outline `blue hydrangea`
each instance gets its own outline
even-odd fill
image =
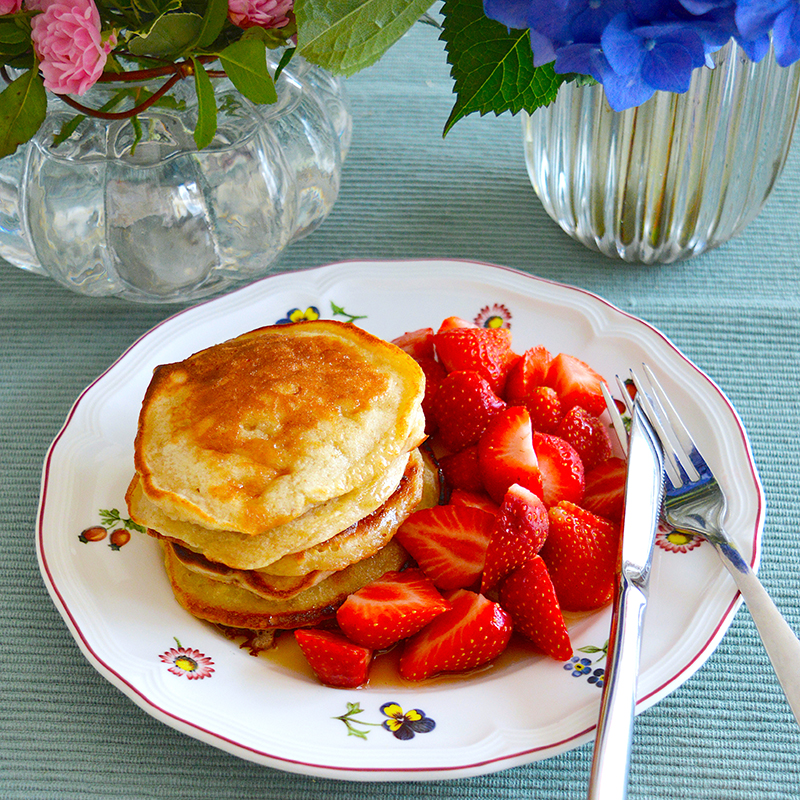
[[[611,107],[618,111],[644,103],[655,91],[686,92],[694,69],[711,63],[709,57],[733,38],[751,60],[758,61],[767,53],[772,35],[777,63],[786,67],[800,58],[800,0],[483,0],[486,16],[512,29],[529,31],[535,66],[551,63],[558,74],[576,73],[590,76],[602,84]]]

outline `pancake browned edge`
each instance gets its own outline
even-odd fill
[[[409,557],[393,537],[402,522],[419,505],[434,505],[438,496],[437,471],[418,449],[424,438],[424,375],[414,360],[402,350],[350,324],[328,320],[262,328],[199,352],[182,362],[157,367],[143,402],[135,444],[135,474],[127,495],[130,516],[161,542],[167,574],[178,603],[196,617],[213,624],[230,637],[244,637],[252,652],[270,645],[275,632],[326,623],[348,595],[389,571],[402,569]]]

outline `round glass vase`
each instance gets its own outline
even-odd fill
[[[78,113],[55,97],[50,101],[45,122],[32,140],[0,162],[0,256],[20,268],[48,276],[74,291],[91,296],[112,296],[148,303],[193,301],[266,274],[285,247],[316,229],[329,214],[338,195],[342,162],[350,145],[351,119],[341,80],[297,57],[283,70],[276,84],[278,99],[275,104],[258,106],[246,101],[227,79],[213,79],[219,109],[217,134],[211,144],[199,152],[192,137],[198,114],[193,79],[179,81],[166,102],[154,105],[134,119],[106,120],[86,116],[64,140],[54,146],[53,140]],[[81,100],[83,104],[98,109],[112,98],[141,85],[154,92],[164,78],[150,84],[98,83]]]
[[[522,117],[525,158],[532,185],[548,214],[575,240],[612,258],[639,263],[667,263],[697,255],[726,242],[744,229],[761,210],[783,169],[793,135],[800,102],[800,62],[788,68],[778,67],[771,50],[758,64],[750,62],[739,47],[731,43],[714,55],[715,67],[695,69],[688,92],[681,94],[658,92],[643,105],[619,113],[610,109],[601,86],[563,85],[554,103]]]

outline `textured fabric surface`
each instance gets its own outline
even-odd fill
[[[357,258],[450,257],[498,263],[590,290],[661,329],[730,396],[748,431],[768,501],[760,575],[794,629],[800,629],[800,255],[799,204],[800,148],[796,142],[786,170],[764,211],[739,238],[711,253],[682,264],[659,267],[626,266],[609,261],[567,238],[540,208],[525,171],[519,119],[468,117],[443,140],[441,132],[453,101],[447,65],[435,29],[420,24],[376,66],[347,82],[354,116],[354,143],[344,170],[342,192],[332,215],[316,233],[289,249],[279,267],[286,270]],[[591,756],[590,744],[540,763],[469,779],[411,783],[352,783],[287,774],[241,760],[177,732],[151,718],[101,677],[81,654],[49,598],[36,565],[34,529],[43,458],[78,394],[141,334],[177,310],[177,306],[144,306],[80,297],[43,278],[0,264],[0,614],[0,798],[262,798],[266,800],[469,800],[473,798],[571,800],[585,796]],[[800,797],[800,731],[789,711],[747,611],[743,607],[712,657],[686,684],[636,719],[630,797],[696,800],[784,800]]]

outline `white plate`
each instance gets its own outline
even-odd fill
[[[601,693],[594,672],[603,668],[610,616],[607,608],[570,626],[576,656],[590,662],[575,670],[543,657],[533,657],[465,679],[417,686],[380,686],[351,691],[324,688],[305,675],[267,658],[254,658],[182,610],[171,595],[154,539],[138,534],[117,551],[103,541],[84,543],[77,538],[83,529],[99,523],[99,510],[117,508],[126,516],[123,497],[132,472],[132,448],[139,407],[153,368],[251,329],[280,321],[293,309],[318,308],[322,317],[344,319],[343,313],[363,317],[356,323],[385,339],[456,315],[469,319],[499,313],[510,324],[517,352],[535,344],[579,356],[609,378],[647,360],[688,422],[729,497],[728,530],[751,564],[758,567],[764,499],[746,436],[738,416],[720,389],[655,329],[589,293],[504,268],[462,261],[351,262],[275,277],[182,312],[147,333],[80,395],[45,460],[37,534],[40,567],[51,596],[86,657],[101,674],[150,714],[174,728],[240,757],[287,771],[354,780],[437,779],[481,774],[538,760],[578,746],[593,737]],[[740,601],[734,586],[707,544],[683,553],[656,548],[643,645],[638,710],[646,709],[687,680],[707,659],[728,627]],[[433,729],[402,741],[380,725],[386,701],[421,711],[436,722]],[[179,643],[199,665],[195,673],[172,665]],[[341,718],[354,705],[360,705],[348,727]]]

